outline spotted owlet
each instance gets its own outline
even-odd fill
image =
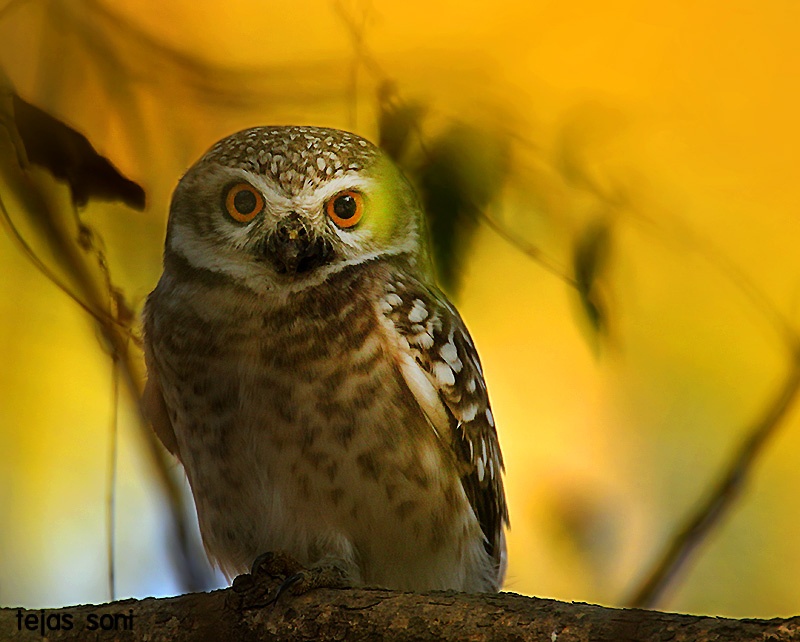
[[[435,285],[423,214],[411,186],[381,150],[353,133],[313,127],[260,127],[237,133],[217,143],[184,175],[173,195],[165,245],[163,273],[144,310],[145,354],[149,376],[143,405],[164,445],[181,460],[191,485],[206,551],[229,577],[244,571],[265,551],[283,551],[306,568],[335,565],[350,584],[409,590],[449,589],[475,592],[500,590],[505,570],[505,529],[508,519],[501,476],[503,464],[478,354],[459,314]]]

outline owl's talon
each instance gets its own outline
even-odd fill
[[[286,578],[296,574],[304,569],[304,568],[296,559],[284,552],[275,552],[269,551],[258,556],[254,561],[251,567],[251,574],[258,577],[267,576],[273,578]]]
[[[299,562],[286,553],[270,551],[262,554],[255,559],[251,567],[251,572],[237,576],[232,583],[231,599],[237,608],[261,608],[275,604],[283,592],[292,586],[300,580],[305,569]]]
[[[286,578],[278,587],[275,592],[275,595],[269,600],[269,604],[275,604],[286,591],[291,589],[295,585],[303,579],[303,572],[299,572]]]
[[[234,577],[231,587],[233,592],[241,594],[247,593],[247,592],[252,590],[255,584],[255,581],[252,574],[242,574]]]
[[[287,577],[277,588],[273,597],[269,600],[268,604],[275,604],[286,593],[296,596],[302,595],[314,589],[324,588],[337,589],[349,588],[350,584],[346,574],[341,568],[333,564],[322,564],[309,568],[305,568]]]

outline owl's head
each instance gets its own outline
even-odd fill
[[[429,269],[423,216],[413,190],[394,164],[376,147],[359,136],[339,130],[311,127],[260,127],[239,132],[218,142],[183,176],[173,196],[165,252],[177,254],[194,267],[223,273],[258,292],[289,285],[294,289],[321,282],[344,267],[395,255],[404,255],[423,271]]]

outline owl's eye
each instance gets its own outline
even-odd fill
[[[360,220],[363,214],[364,205],[363,201],[363,197],[359,192],[348,190],[339,193],[325,203],[325,209],[326,213],[337,226],[341,228],[349,228],[355,226]]]
[[[263,198],[259,192],[251,185],[243,182],[235,184],[229,187],[225,199],[225,207],[229,216],[240,223],[246,223],[251,221],[263,210],[264,204]]]

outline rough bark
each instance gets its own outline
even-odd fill
[[[244,575],[234,588],[161,599],[127,600],[106,604],[39,610],[0,609],[0,640],[39,640],[43,632],[49,640],[159,641],[210,640],[246,642],[252,640],[441,640],[478,641],[535,640],[544,642],[603,641],[689,641],[800,640],[800,617],[768,620],[742,620],[674,614],[632,609],[618,609],[520,596],[512,593],[474,595],[442,592],[424,594],[402,593],[376,589],[342,590],[319,589],[302,596],[283,594],[275,604],[268,604],[271,587]]]

